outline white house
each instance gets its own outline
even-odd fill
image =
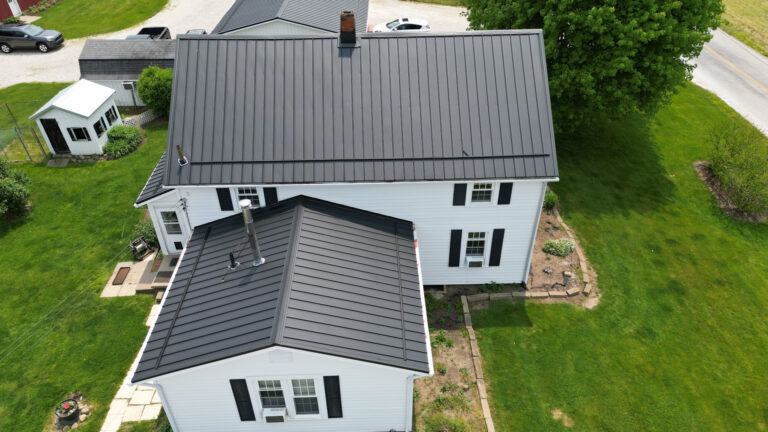
[[[113,127],[123,123],[114,102],[114,90],[87,80],[80,80],[61,91],[29,118],[35,120],[51,152],[57,154],[89,155],[101,154],[104,146],[107,142],[107,131]]]
[[[244,0],[237,0],[211,33],[243,36],[328,35],[339,33],[339,15],[341,11],[353,11],[357,18],[356,31],[361,32],[366,32],[369,0],[274,0],[266,1]]]
[[[433,370],[417,242],[412,222],[299,195],[268,207],[229,216],[196,227],[180,259],[161,304],[161,310],[144,344],[131,382],[155,386],[175,432],[246,431],[370,432],[411,430],[414,379],[431,375]]]
[[[542,33],[538,29],[454,33],[393,34],[389,33],[347,35],[355,43],[345,44],[339,36],[227,37],[179,37],[178,46],[174,85],[167,150],[135,204],[148,207],[165,254],[180,253],[196,227],[237,212],[237,200],[249,198],[256,209],[302,194],[414,222],[419,235],[423,281],[429,285],[527,282],[546,183],[559,180]]]

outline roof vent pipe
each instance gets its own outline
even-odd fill
[[[353,11],[342,11],[340,17],[340,29],[339,42],[342,44],[356,44],[356,36],[355,15]]]
[[[176,147],[177,152],[178,156],[178,162],[179,166],[183,167],[189,163],[188,159],[184,155],[182,151],[181,146],[177,144]]]
[[[264,263],[265,259],[261,254],[256,235],[253,217],[250,210],[251,204],[251,200],[245,199],[238,202],[242,211],[246,228],[249,243],[253,259],[253,266],[255,267]]]

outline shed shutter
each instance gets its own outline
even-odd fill
[[[340,391],[339,376],[323,376],[327,410],[328,414],[328,418],[341,418],[343,417]]]
[[[256,419],[246,382],[244,379],[232,379],[230,382],[239,415],[241,421],[255,421]]]
[[[492,237],[491,249],[490,254],[489,262],[489,266],[499,266],[500,264],[501,255],[505,230],[503,229],[494,229]]]
[[[216,190],[218,198],[220,209],[222,211],[230,211],[234,210],[233,204],[232,202],[230,190],[227,188],[217,188]]]
[[[513,183],[501,183],[500,186],[498,200],[498,205],[506,205],[510,204],[512,191]]]
[[[461,247],[462,234],[462,230],[451,230],[450,246],[449,255],[449,267],[458,267],[460,263]]]
[[[264,191],[265,202],[267,206],[277,203],[278,201],[276,189],[275,187],[266,187],[262,190]]]
[[[454,184],[453,203],[454,206],[465,206],[467,188],[467,184]]]

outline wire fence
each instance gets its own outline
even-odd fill
[[[47,146],[34,121],[28,118],[43,105],[45,101],[20,101],[18,102],[8,102],[0,104],[0,156],[13,162],[38,162],[43,161],[49,157]]]

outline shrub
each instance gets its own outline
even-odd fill
[[[768,211],[768,158],[768,145],[764,137],[753,127],[745,126],[733,123],[721,125],[712,130],[709,138],[711,146],[711,169],[720,181],[722,190],[728,197],[732,204],[741,210],[750,213],[763,213]]]
[[[565,257],[574,251],[575,247],[574,241],[569,238],[562,238],[557,240],[549,240],[545,242],[542,249],[545,253],[561,257]]]
[[[469,411],[469,401],[463,393],[454,393],[456,394],[444,395],[438,395],[432,402],[432,409],[436,411],[452,410],[465,411]]]
[[[22,214],[29,199],[29,194],[27,187],[30,181],[26,174],[16,169],[8,162],[4,160],[0,160],[0,216],[9,215],[17,215]]]
[[[138,147],[142,140],[142,135],[139,127],[124,125],[118,125],[113,128],[107,133],[108,141],[103,150],[109,159],[118,159],[132,152]]]
[[[495,293],[502,292],[505,290],[505,286],[502,284],[491,281],[491,282],[483,284],[480,289],[480,292],[485,293]]]
[[[13,24],[21,22],[19,17],[8,17],[10,18],[6,18],[3,22],[6,24]]]
[[[424,418],[425,430],[427,432],[467,432],[469,428],[465,420],[461,418],[453,418],[441,413],[433,413]]]
[[[543,207],[546,211],[550,212],[556,208],[559,204],[559,198],[557,194],[551,190],[547,188],[544,199]]]
[[[437,362],[435,364],[435,368],[437,372],[441,375],[445,375],[447,372],[447,368],[443,363]]]
[[[446,333],[445,335],[445,330],[439,329],[437,333],[433,336],[431,344],[433,348],[445,347],[449,348],[453,347],[454,343],[451,339],[447,338]]]
[[[153,223],[150,221],[145,221],[139,223],[135,225],[133,230],[131,240],[135,239],[139,237],[144,237],[145,241],[151,246],[156,249],[159,248],[159,244],[156,232],[155,231]]]
[[[143,70],[137,82],[137,89],[139,96],[146,105],[156,111],[166,116],[169,114],[171,98],[173,74],[173,69],[163,69],[155,66],[151,66]]]

